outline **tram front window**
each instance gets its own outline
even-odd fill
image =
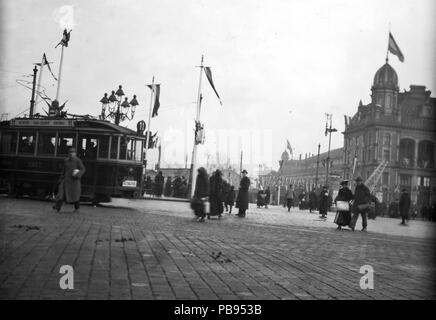
[[[97,158],[97,155],[98,141],[97,137],[89,136],[79,136],[78,153],[79,157],[82,158],[89,159],[93,160]]]
[[[17,139],[17,132],[3,132],[1,138],[1,153],[4,154],[9,154],[13,153],[14,154],[16,153]]]
[[[38,155],[49,155],[54,156],[55,150],[56,133],[42,132],[40,132],[38,138],[38,152],[37,150]]]
[[[119,159],[122,160],[133,160],[134,158],[134,140],[126,137],[122,137],[120,143],[120,154]]]
[[[19,148],[18,152],[22,154],[33,154],[35,149],[35,133],[30,133],[22,132],[20,133],[19,144]]]
[[[69,148],[74,146],[74,134],[59,134],[57,150],[57,156],[67,156],[68,154],[68,150]]]

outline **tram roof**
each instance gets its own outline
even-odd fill
[[[108,121],[93,119],[62,118],[61,118],[17,118],[0,122],[0,128],[5,129],[5,128],[10,129],[14,128],[19,129],[26,129],[24,128],[33,129],[41,128],[48,129],[65,129],[63,130],[73,129],[81,131],[91,131],[103,133],[106,132],[133,135],[139,135],[136,131],[123,126],[117,125]]]

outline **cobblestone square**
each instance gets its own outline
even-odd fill
[[[435,247],[435,223],[411,220],[408,227],[399,226],[399,220],[383,218],[369,221],[368,232],[337,230],[332,222],[334,213],[329,213],[326,221],[319,219],[317,214],[295,210],[288,213],[284,208],[272,206],[268,209],[258,209],[251,204],[246,219],[224,214],[222,219],[212,218],[203,223],[196,222],[187,202],[114,199],[113,203],[103,207],[82,206],[78,213],[73,213],[73,206],[66,205],[59,214],[53,211],[51,203],[22,199],[0,198],[0,234],[1,244],[0,267],[0,299],[242,299],[431,299],[436,298],[434,257]],[[60,268],[64,265],[72,266],[74,271],[74,290],[60,289]],[[366,264],[374,269],[374,289],[361,289],[360,282],[362,275],[359,271]]]

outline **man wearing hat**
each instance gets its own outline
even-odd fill
[[[236,202],[236,206],[239,210],[238,214],[236,215],[239,217],[245,217],[248,206],[249,198],[248,191],[250,184],[250,180],[247,176],[248,172],[244,169],[242,172],[242,179],[241,179],[237,198]]]
[[[362,231],[366,231],[367,225],[367,213],[370,209],[371,195],[369,189],[365,186],[361,177],[355,178],[356,184],[354,195],[354,202],[352,208],[353,216],[350,223],[350,228],[354,231],[355,226],[360,213],[362,216]]]
[[[81,160],[77,157],[75,148],[70,147],[68,151],[68,157],[64,161],[64,165],[63,172],[61,176],[58,190],[58,194],[56,196],[56,204],[52,208],[59,212],[62,206],[64,201],[68,203],[74,203],[75,212],[79,209],[80,205],[81,187],[81,178],[85,172],[85,168]]]

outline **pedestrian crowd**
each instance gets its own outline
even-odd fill
[[[191,207],[199,222],[204,222],[206,215],[208,219],[212,216],[216,216],[220,219],[225,210],[230,215],[236,199],[236,208],[238,208],[238,212],[236,216],[241,217],[245,217],[249,199],[248,192],[250,184],[250,180],[247,176],[248,172],[245,170],[242,171],[242,176],[237,195],[234,186],[223,179],[222,172],[218,169],[213,172],[210,177],[204,167],[200,167],[197,171],[197,175],[195,185],[194,194],[191,200]],[[207,204],[209,204],[209,208],[207,208]]]
[[[160,170],[157,175],[154,177],[154,181],[150,176],[145,177],[144,185],[145,193],[157,197],[165,197],[188,198],[189,188],[188,180],[183,176],[176,176],[174,177],[168,176],[165,181],[165,178]]]

